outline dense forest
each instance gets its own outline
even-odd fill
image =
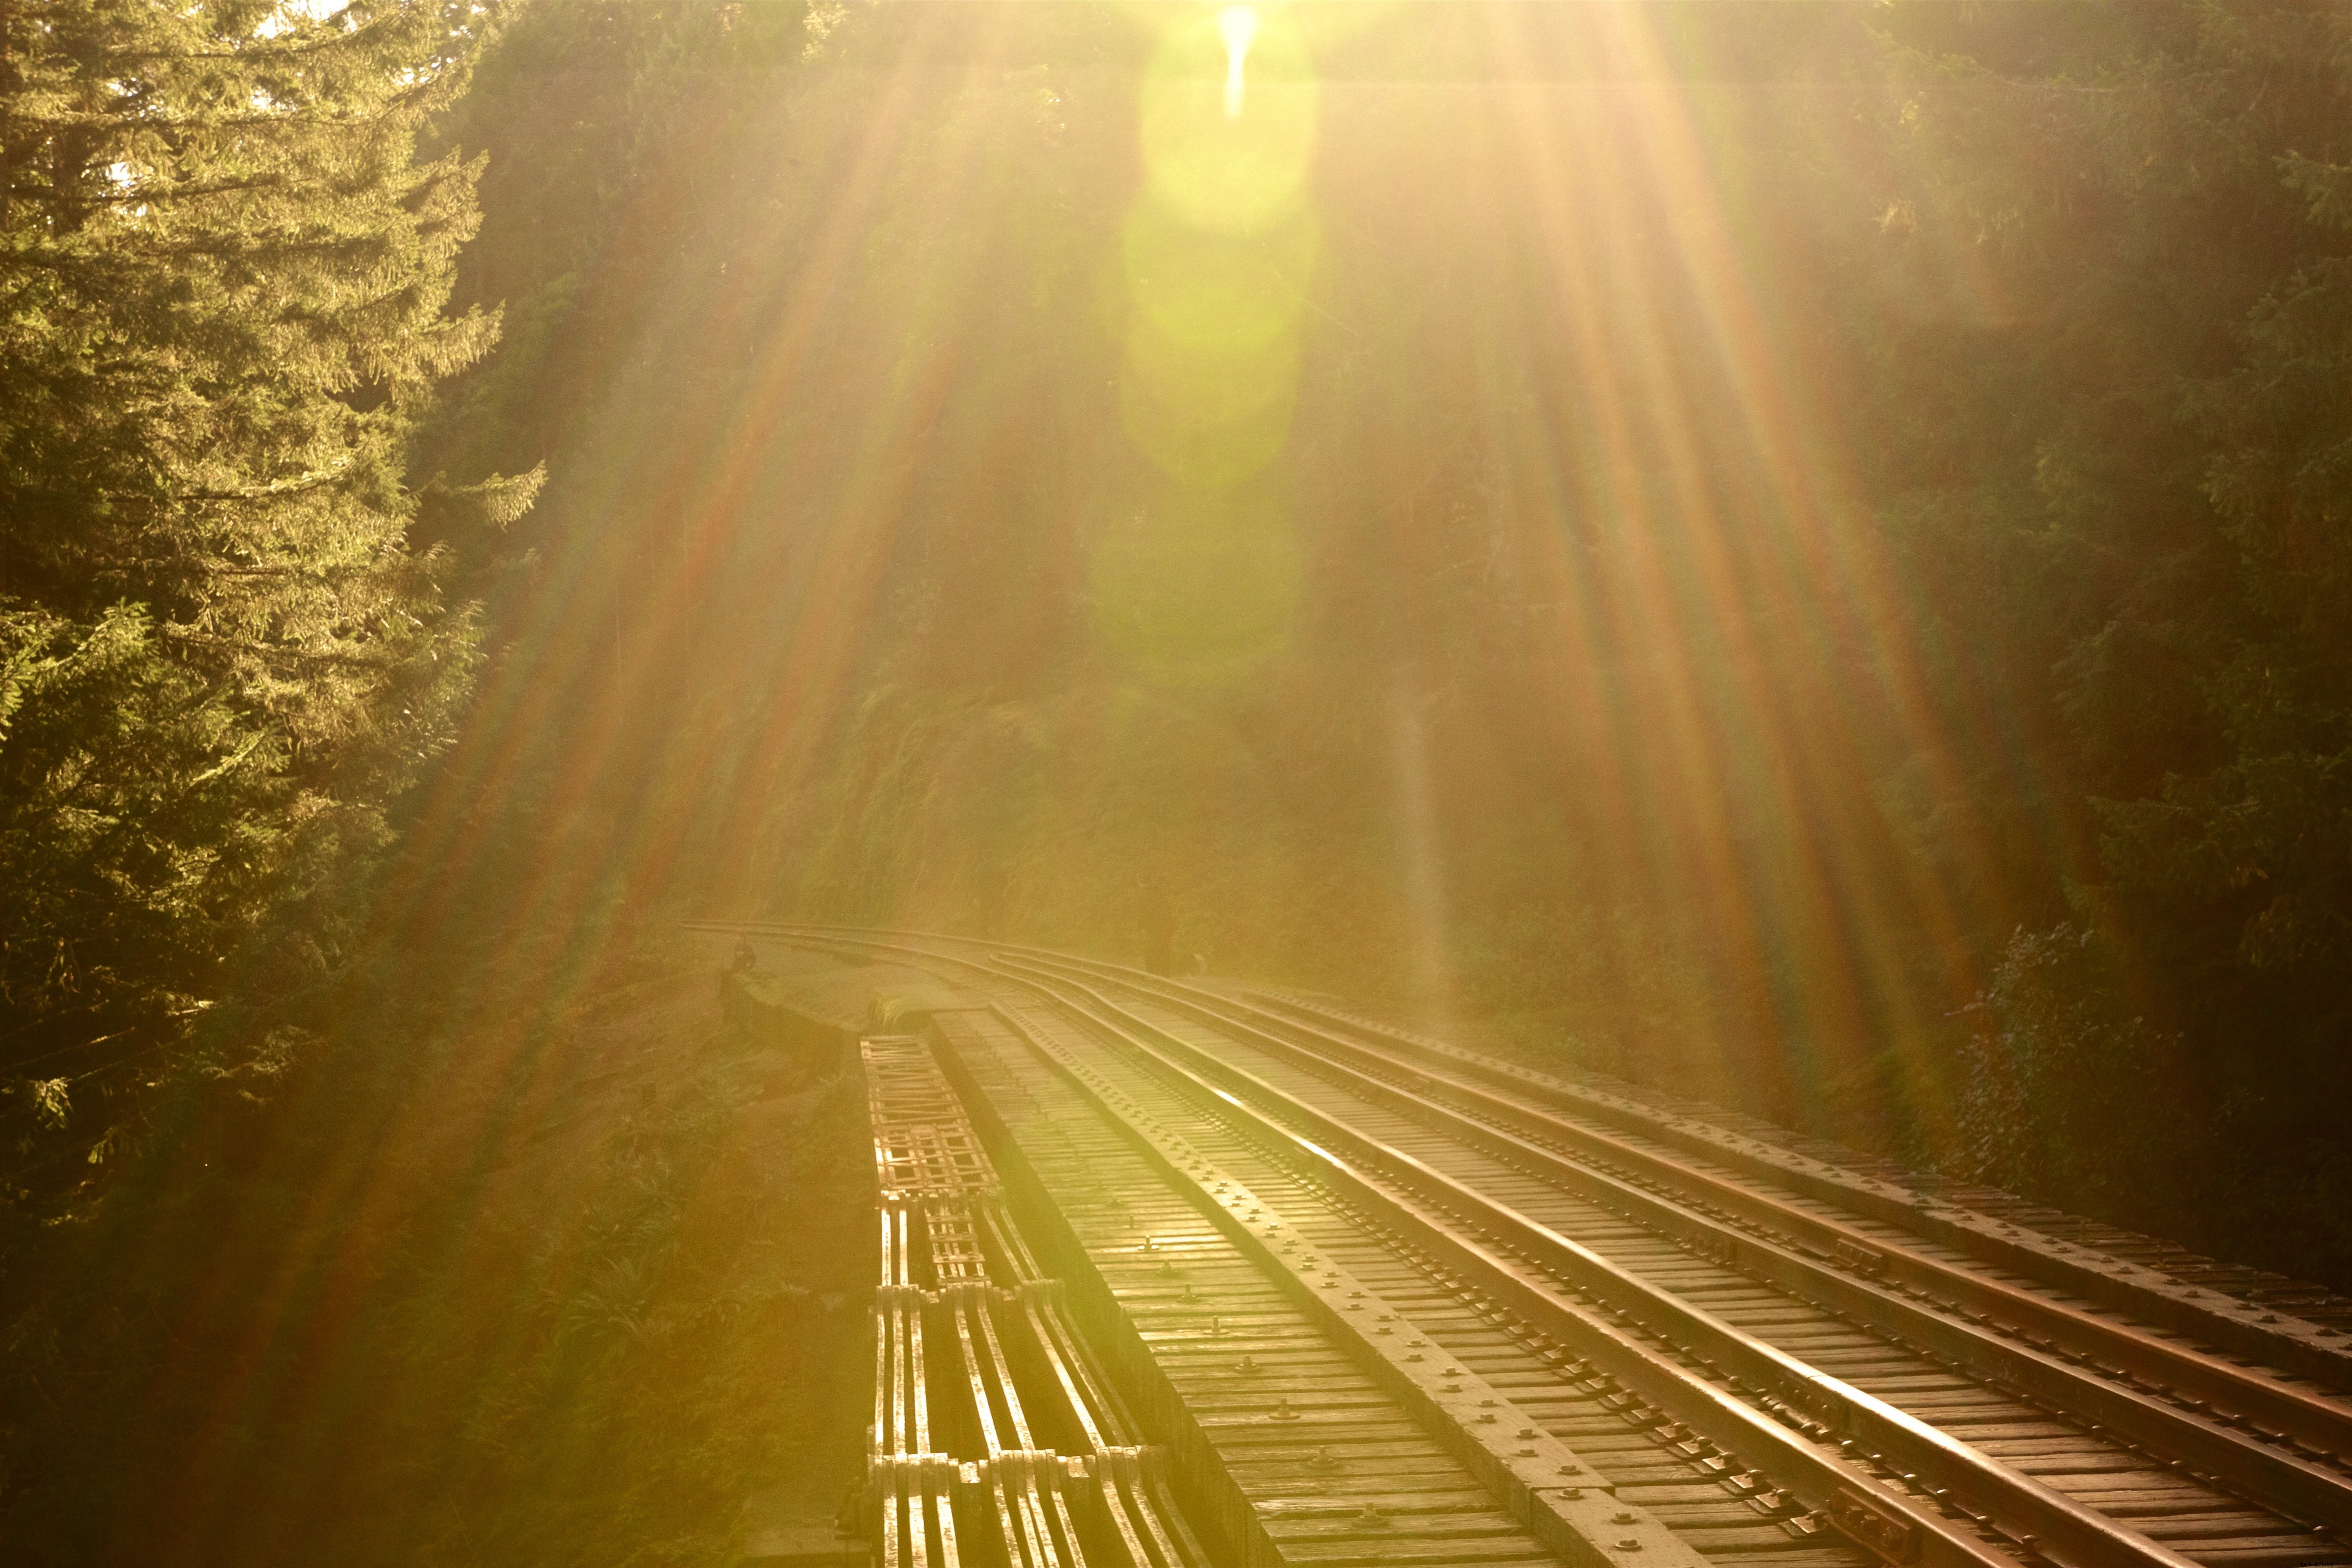
[[[430,1406],[470,1363],[438,1345],[492,1129],[588,997],[656,969],[680,916],[756,915],[961,931],[1315,988],[1744,1109],[2261,1266],[2352,1288],[2352,17],[2318,1],[1263,6],[1236,79],[1231,23],[1189,5],[414,0],[4,0],[0,16],[0,1532],[35,1562],[712,1561],[714,1545],[660,1519],[661,1469],[612,1508],[509,1518],[483,1475],[527,1473],[517,1426],[589,1373],[576,1337],[456,1415]],[[597,1180],[596,1237],[637,1235],[704,1135],[686,1094],[644,1111]],[[362,1405],[404,1468],[307,1443]],[[271,1390],[310,1376],[331,1387],[291,1416]],[[660,1543],[598,1553],[616,1527]]]

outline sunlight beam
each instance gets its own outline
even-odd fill
[[[1223,100],[1224,113],[1228,119],[1238,119],[1244,105],[1245,58],[1257,31],[1258,18],[1253,6],[1231,5],[1219,12],[1218,28],[1227,48],[1228,65]]]

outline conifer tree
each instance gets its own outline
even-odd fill
[[[478,358],[495,338],[494,314],[445,314],[456,251],[474,230],[477,162],[414,157],[419,128],[461,89],[490,13],[467,0],[384,0],[278,5],[267,0],[0,0],[0,1059],[16,1194],[52,1189],[100,1157],[125,1101],[100,1114],[95,1102],[188,1068],[196,1020],[238,984],[286,991],[329,965],[336,938],[319,895],[385,837],[384,805],[439,746],[474,659],[471,612],[449,602],[439,556],[410,543],[421,510],[438,506],[500,524],[528,505],[537,476],[417,493],[403,486],[402,444],[436,381]],[[205,1053],[202,1071],[266,1066],[272,1049],[247,1043]]]
[[[2184,0],[2122,7],[1914,8],[1895,19],[1924,41],[1897,75],[1903,139],[1927,169],[1895,212],[1922,237],[1957,237],[1998,320],[1892,332],[1888,353],[1919,403],[1921,487],[1905,500],[1965,568],[1945,575],[2001,585],[1942,607],[1994,693],[2059,740],[2041,763],[2072,796],[2081,839],[2063,923],[2015,935],[1990,995],[1979,1140],[1985,1173],[2063,1203],[2126,1214],[2155,1194],[2194,1191],[2213,1212],[2265,1213],[2273,1229],[2227,1240],[2315,1272],[2352,1256],[2352,1231],[2326,1188],[2352,1175],[2338,1136],[2352,1070],[2352,28],[2337,5]]]

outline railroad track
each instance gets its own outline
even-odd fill
[[[1508,1516],[1486,1555],[1444,1555],[1472,1537],[1437,1526],[1468,1515],[1411,1498],[1452,1496],[1438,1480],[1303,1547],[1282,1533],[1315,1477],[1226,1462],[1218,1481],[1259,1526],[1223,1531],[1246,1555],[1286,1561],[1541,1561],[1654,1563],[1660,1557],[1796,1563],[2329,1565],[2352,1563],[2352,1352],[2333,1324],[2181,1282],[2155,1267],[1612,1091],[1496,1061],[1289,997],[1232,994],[1054,953],[938,937],[773,927],[793,942],[929,968],[987,1010],[942,1013],[936,1043],[960,1089],[1025,1167],[1044,1158],[1037,1131],[1004,1120],[1004,1107],[1055,1097],[1057,1121],[1111,1130],[1129,1181],[1294,1299],[1332,1309],[1306,1316],[1390,1411],[1405,1412]],[[1333,1382],[1325,1374],[1264,1418],[1308,1419]],[[1114,1223],[1087,1254],[1107,1278],[1120,1272]],[[1071,1213],[1036,1170],[1033,1203]],[[1174,1340],[1150,1353],[1174,1367],[1192,1352]],[[1215,1405],[1215,1381],[1178,1399]]]
[[[960,1568],[966,1563],[1045,1565],[1118,1563],[1138,1568],[1208,1568],[1208,1560],[1167,1493],[1164,1454],[1140,1442],[1136,1423],[1066,1315],[1059,1281],[1045,1274],[1004,1203],[999,1182],[928,1046],[919,1038],[883,1036],[860,1042],[877,1159],[879,1270],[875,1306],[875,1398],[868,1461],[870,1538],[884,1563]]]

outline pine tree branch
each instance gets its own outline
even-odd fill
[[[258,63],[305,58],[331,50],[370,42],[404,16],[395,13],[383,16],[350,32],[330,33],[307,42],[286,44],[264,40],[226,49],[206,50],[125,50],[106,52],[101,58],[110,65],[161,60],[224,59]],[[314,25],[326,29],[349,10],[348,5],[332,16],[317,18]]]
[[[349,459],[335,468],[268,484],[226,490],[192,490],[154,495],[133,492],[110,492],[106,500],[125,503],[173,504],[188,502],[245,502],[268,500],[325,488],[347,477],[353,461]]]
[[[288,188],[289,182],[282,173],[273,172],[245,179],[220,182],[210,184],[188,184],[167,187],[133,187],[86,197],[93,205],[141,205],[248,191]]]
[[[217,115],[196,115],[181,112],[101,110],[42,114],[16,109],[8,116],[12,124],[51,132],[112,128],[160,132],[178,132],[283,127],[308,130],[341,130],[378,125],[413,116],[422,100],[438,94],[450,85],[444,76],[432,74],[383,97],[377,111],[360,114],[319,113],[303,107]]]
[[[173,640],[196,647],[256,657],[278,668],[302,668],[384,671],[396,668],[403,660],[376,655],[364,655],[292,648],[281,644],[243,640],[205,633],[175,622],[163,622],[158,629]]]

